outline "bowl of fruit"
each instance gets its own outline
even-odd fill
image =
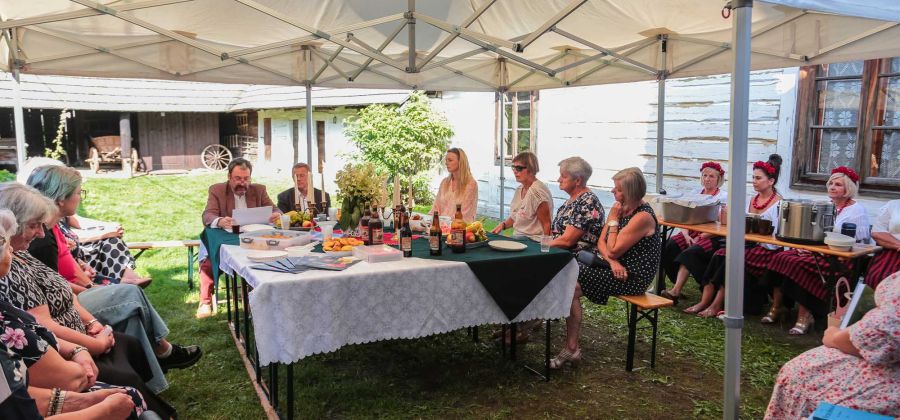
[[[307,212],[290,211],[284,214],[290,217],[290,227],[282,227],[280,218],[274,222],[274,227],[281,229],[288,229],[293,230],[308,231],[312,229],[316,226],[316,222],[313,220],[311,215]]]
[[[488,242],[486,233],[484,229],[481,221],[476,221],[467,225],[466,230],[466,249],[478,248],[487,245]],[[449,235],[447,235],[447,242],[449,247]]]

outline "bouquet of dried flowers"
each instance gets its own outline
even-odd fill
[[[368,163],[349,163],[336,173],[336,182],[338,189],[338,197],[342,200],[341,215],[338,225],[344,230],[351,229],[357,227],[364,211],[364,207],[368,204],[384,205],[386,176],[377,174],[375,165]]]

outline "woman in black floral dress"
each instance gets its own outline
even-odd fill
[[[661,238],[658,234],[658,225],[653,209],[643,201],[646,190],[646,182],[640,168],[626,168],[613,176],[615,203],[610,212],[608,221],[604,227],[596,244],[596,252],[609,266],[587,266],[579,262],[580,269],[578,283],[573,300],[571,313],[567,320],[566,346],[551,362],[551,367],[557,369],[568,363],[578,363],[582,356],[578,342],[582,317],[580,297],[585,296],[594,303],[605,304],[609,296],[620,295],[639,295],[645,292],[657,273],[660,259]]]

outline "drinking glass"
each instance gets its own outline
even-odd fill
[[[324,222],[319,222],[319,226],[324,240],[329,240],[333,238],[333,230],[336,222],[330,221]]]
[[[328,210],[328,220],[332,221],[336,221],[336,217],[338,209],[334,207],[329,207]]]
[[[541,252],[544,253],[548,253],[550,249],[550,244],[552,241],[553,237],[549,235],[542,235],[540,239]]]
[[[291,218],[289,215],[283,214],[281,216],[280,214],[281,229],[286,230],[290,229],[290,222]]]
[[[870,226],[865,226],[861,228],[862,232],[858,234],[859,238],[857,240],[858,243],[866,245],[871,245],[872,241],[871,235],[871,231],[872,227]]]

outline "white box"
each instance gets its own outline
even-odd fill
[[[358,246],[353,248],[353,256],[369,263],[375,263],[391,261],[397,261],[402,259],[403,255],[402,251],[387,245],[372,245],[368,246]]]

